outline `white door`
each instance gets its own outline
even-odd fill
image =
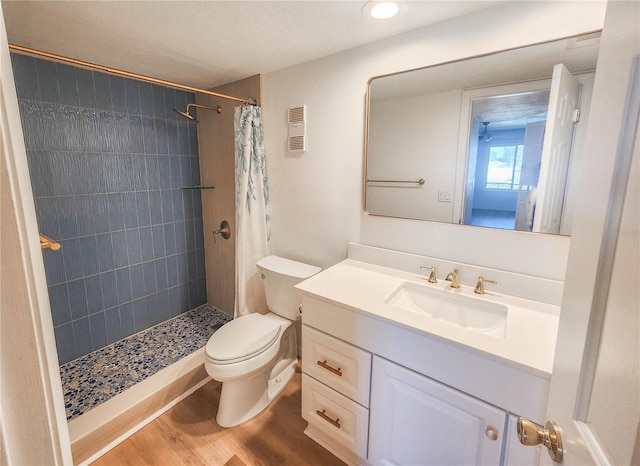
[[[640,31],[637,20],[640,15],[640,2],[608,2],[594,89],[594,96],[579,193],[581,200],[575,216],[547,414],[547,419],[555,421],[560,427],[564,452],[563,464],[568,466],[602,464],[640,464],[640,295],[640,186],[640,67],[635,58],[640,54]],[[542,453],[541,464],[553,464],[546,453]]]
[[[499,465],[500,461],[506,412],[498,408],[387,360],[374,356],[371,388],[369,447],[368,461],[373,465],[438,465]]]
[[[537,200],[533,228],[534,232],[552,233],[559,234],[564,198],[565,188],[574,130],[574,110],[577,109],[580,93],[580,84],[563,64],[556,64],[553,70],[552,82],[549,103],[548,118],[546,124],[542,154],[540,173],[537,191]]]
[[[569,322],[559,337],[547,418],[556,421],[561,428],[565,452],[564,465],[610,464],[623,465],[640,464],[640,444],[636,444],[640,426],[640,311],[639,285],[640,252],[638,235],[640,222],[640,138],[636,137],[634,163],[629,169],[629,183],[624,201],[621,221],[618,228],[615,222],[609,222],[610,233],[618,237],[609,239],[614,245],[604,244],[605,256],[599,265],[599,278],[594,290],[595,302],[591,311],[593,316],[586,334],[587,345],[585,349],[581,368],[568,346],[577,344],[569,334],[574,330]],[[542,464],[553,464],[544,453]]]

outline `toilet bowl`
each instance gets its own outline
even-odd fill
[[[294,322],[299,318],[300,292],[293,288],[296,284],[320,271],[320,268],[274,256],[269,256],[256,263],[264,283],[269,312],[265,314],[254,313],[240,317],[224,325],[212,335],[205,348],[205,369],[212,378],[223,383],[216,421],[221,427],[231,427],[250,419],[267,407],[270,403],[286,386],[295,372],[297,365],[297,337]]]

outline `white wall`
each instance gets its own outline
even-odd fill
[[[367,174],[373,179],[417,180],[425,178],[425,185],[408,184],[368,183],[366,205],[367,211],[373,214],[451,222],[453,217],[453,202],[438,202],[438,190],[448,191],[452,201],[455,185],[461,98],[462,90],[453,90],[415,97],[371,102],[370,112]]]
[[[492,9],[395,37],[388,40],[267,74],[263,81],[265,140],[271,188],[272,252],[325,267],[345,259],[348,240],[372,245],[556,279],[564,278],[569,240],[563,237],[511,232],[428,222],[382,218],[364,215],[362,208],[362,173],[365,95],[367,81],[370,77],[589,31],[602,28],[605,4],[598,2],[508,2]],[[288,154],[285,148],[287,133],[286,109],[303,104],[308,106],[307,136],[309,149],[302,155]]]

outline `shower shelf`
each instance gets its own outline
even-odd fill
[[[183,186],[179,189],[188,190],[211,190],[216,188],[213,186]]]

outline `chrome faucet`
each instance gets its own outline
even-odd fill
[[[437,283],[437,278],[436,267],[434,267],[420,266],[421,269],[430,269],[430,274],[427,280],[430,283]]]
[[[474,293],[482,295],[485,294],[485,289],[484,284],[487,283],[493,284],[497,284],[497,282],[492,280],[485,279],[483,276],[479,276],[477,282],[477,283],[474,289]]]
[[[450,287],[456,289],[460,288],[459,275],[459,270],[454,268],[453,272],[451,272],[447,275],[445,279],[446,281],[450,281],[451,283]]]

